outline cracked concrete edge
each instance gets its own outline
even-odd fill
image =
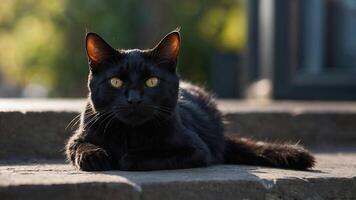
[[[282,199],[292,200],[317,199],[356,199],[356,187],[355,158],[354,154],[345,153],[341,155],[329,154],[323,154],[317,155],[318,164],[314,170],[308,171],[300,171],[241,165],[220,165],[202,168],[140,172],[111,171],[103,172],[82,172],[69,165],[58,162],[45,161],[30,163],[17,162],[0,164],[0,197],[8,197],[8,199],[23,199],[28,196],[34,199],[68,199],[67,197],[78,199],[108,199],[112,198],[119,199],[165,199],[169,200],[184,199],[205,199],[209,200],[216,199],[267,199],[271,200]]]
[[[344,178],[346,177],[329,177],[327,178],[323,178],[291,179],[277,179],[274,184],[272,188],[268,190],[268,193],[266,193],[266,199],[275,199],[292,200],[315,199],[356,199],[356,177]]]
[[[159,183],[145,183],[140,186],[135,186],[128,184],[121,184],[110,182],[91,182],[71,184],[31,185],[21,185],[5,187],[0,187],[0,194],[3,199],[64,199],[102,199],[143,200],[154,200],[158,199],[173,200],[183,199],[188,200],[196,200],[200,199],[209,200],[219,199],[232,200],[239,200],[252,199],[261,200],[265,199],[270,200],[294,200],[317,199],[354,199],[356,196],[356,182],[355,178],[348,179],[344,178],[319,178],[315,179],[302,180],[294,179],[279,179],[274,181],[268,180],[222,180],[200,181],[183,181]]]
[[[181,182],[159,183],[146,183],[142,185],[142,195],[143,199],[148,200],[163,199],[167,200],[188,199],[194,200],[198,199],[211,200],[217,199],[234,200],[240,199],[243,200],[249,199],[264,200],[294,200],[317,199],[356,199],[356,182],[355,178],[317,178],[315,179],[309,179],[305,180],[295,179],[259,180],[240,180],[236,181],[232,180],[220,180]]]
[[[102,200],[100,199],[109,200],[113,199],[126,200],[141,200],[141,190],[138,186],[134,186],[130,184],[125,183],[109,182],[83,182],[81,183],[75,183],[69,184],[65,183],[61,184],[41,185],[18,185],[14,186],[0,187],[0,194],[1,198],[9,200],[30,199],[28,200],[48,199],[59,200],[68,199],[89,200],[87,199]]]
[[[143,199],[147,200],[164,199],[170,200],[185,199],[189,200],[202,199],[210,200],[211,199],[243,199],[246,197],[252,199],[263,199],[262,186],[258,182],[249,180],[249,181],[242,180],[236,181],[221,181],[177,181],[158,183],[159,182],[149,183],[142,183],[139,185],[129,183],[119,184],[116,182],[86,182],[62,184],[29,184],[21,185],[0,186],[0,197],[11,200],[12,199],[70,199],[109,199],[138,200]]]

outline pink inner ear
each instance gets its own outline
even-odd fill
[[[170,39],[173,40],[171,44],[171,51],[172,57],[177,57],[179,52],[179,39],[176,35],[174,39]]]
[[[179,33],[175,32],[168,34],[158,45],[155,49],[155,54],[159,57],[163,59],[166,59],[173,60],[177,59],[179,53],[180,43]]]
[[[95,62],[99,62],[100,60],[100,50],[96,47],[94,43],[96,43],[91,39],[89,39],[87,45],[87,52],[90,59]]]
[[[86,48],[87,54],[90,60],[95,63],[98,63],[108,58],[114,51],[114,49],[108,44],[99,36],[93,33],[89,33],[91,34],[87,35],[86,42]]]

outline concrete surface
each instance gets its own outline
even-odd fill
[[[311,101],[305,102],[278,101],[261,103],[262,102],[252,102],[229,100],[219,101],[219,107],[225,115],[226,121],[226,134],[234,135],[237,134],[262,140],[273,141],[279,141],[298,142],[312,148],[316,147],[341,146],[356,146],[356,102],[315,102]],[[63,147],[65,142],[72,132],[71,128],[65,128],[69,123],[82,109],[84,105],[84,99],[0,99],[0,159],[43,158],[48,159],[59,158],[63,158]]]
[[[317,154],[318,165],[311,171],[298,171],[248,166],[224,165],[192,169],[143,172],[133,172],[113,171],[92,173],[78,171],[72,167],[57,161],[1,161],[0,166],[0,199],[162,199],[169,200],[182,199],[186,200],[195,199],[199,200],[222,199],[226,200],[235,199],[266,199],[270,200],[283,199],[289,200],[350,199],[356,199],[356,153],[344,153],[340,154]]]
[[[235,134],[273,141],[299,141],[317,152],[317,167],[310,171],[296,171],[250,166],[223,165],[204,168],[165,171],[135,172],[112,171],[92,173],[79,171],[68,165],[63,163],[63,147],[72,130],[66,127],[71,120],[80,112],[84,105],[84,99],[54,99],[50,100],[36,99],[0,99],[0,199],[84,199],[120,199],[124,200],[157,199],[171,200],[182,199],[186,200],[193,199],[246,199],[291,200],[356,199],[356,102],[263,102],[219,101],[219,106],[226,118],[226,134]]]

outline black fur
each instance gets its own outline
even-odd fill
[[[179,31],[173,31],[164,38],[155,48],[148,50],[115,50],[97,35],[89,32],[86,39],[90,70],[88,83],[89,89],[89,95],[85,111],[81,114],[80,125],[76,132],[67,143],[66,152],[68,160],[80,169],[85,171],[102,170],[153,170],[201,167],[219,163],[259,165],[295,169],[306,169],[314,166],[314,157],[301,147],[292,145],[260,144],[249,140],[224,138],[221,113],[217,110],[215,102],[212,96],[201,88],[184,82],[180,82],[176,70],[176,66],[180,42]],[[113,88],[108,81],[113,77],[118,77],[125,83],[122,88]],[[146,80],[153,76],[159,78],[159,83],[157,87],[149,88],[144,85]],[[127,100],[134,96],[139,103],[133,104]]]

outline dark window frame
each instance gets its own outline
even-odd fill
[[[274,68],[273,79],[273,99],[300,99],[317,100],[321,99],[326,100],[352,100],[356,99],[356,73],[347,72],[329,71],[322,72],[318,74],[307,74],[295,71],[298,69],[298,45],[300,45],[298,41],[298,28],[298,10],[295,10],[299,0],[292,0],[288,1],[284,0],[275,0],[274,11],[274,25],[273,48],[273,64]]]

